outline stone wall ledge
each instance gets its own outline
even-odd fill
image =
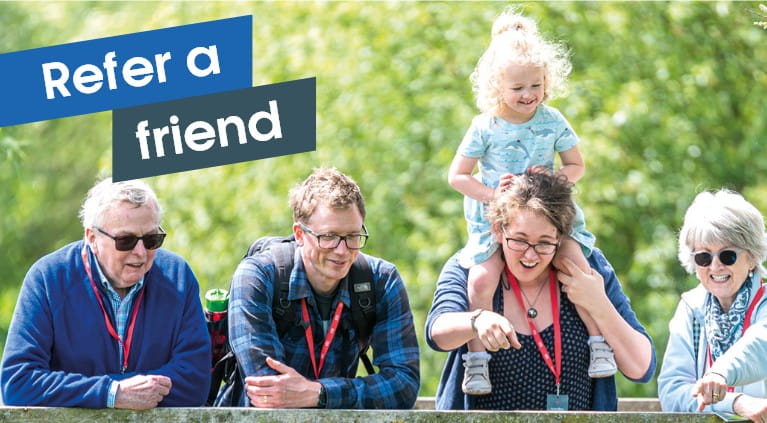
[[[0,407],[0,422],[24,422],[39,423],[78,422],[86,423],[101,422],[183,422],[187,423],[228,422],[239,423],[270,422],[288,422],[292,423],[315,422],[329,423],[338,422],[363,422],[367,423],[390,422],[421,422],[425,423],[442,422],[548,422],[552,421],[580,423],[637,422],[655,423],[718,422],[722,421],[716,416],[711,414],[669,413],[653,412],[541,412],[475,411],[393,410],[258,410],[250,408],[161,408],[145,411],[117,410],[96,410],[68,408],[22,407]]]
[[[624,397],[618,399],[618,412],[662,412],[658,398],[644,398]],[[435,410],[435,397],[427,397],[418,397],[414,408],[420,410]]]

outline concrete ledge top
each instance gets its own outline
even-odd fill
[[[368,423],[387,422],[528,422],[546,422],[550,421],[573,422],[646,422],[650,423],[721,422],[717,416],[710,414],[671,413],[649,412],[620,412],[614,413],[596,412],[465,411],[401,410],[320,410],[310,409],[288,410],[258,410],[250,408],[161,408],[145,411],[118,410],[108,409],[97,410],[69,408],[17,407],[0,407],[0,422],[17,421],[46,423],[59,422],[148,422],[229,422],[241,423],[266,422],[343,422],[356,421]]]

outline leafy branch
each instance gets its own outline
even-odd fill
[[[757,16],[758,16],[763,19],[767,19],[767,8],[764,4],[760,4],[759,7],[759,11],[757,12],[752,12]],[[767,29],[767,21],[755,21],[754,24],[763,28],[763,29]]]

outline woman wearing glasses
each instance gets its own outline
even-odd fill
[[[695,274],[700,282],[697,287],[684,293],[669,326],[669,338],[661,372],[658,379],[660,400],[664,411],[706,411],[722,413],[735,413],[759,421],[767,404],[758,397],[767,397],[767,368],[763,355],[749,355],[748,352],[765,351],[765,338],[752,336],[759,331],[763,332],[767,320],[767,307],[763,307],[767,299],[761,279],[766,272],[762,264],[767,256],[767,238],[762,214],[740,195],[726,189],[715,193],[707,192],[700,193],[686,212],[684,223],[679,236],[679,260],[688,272]],[[744,337],[751,326],[754,330]],[[729,385],[751,383],[734,387]]]
[[[437,394],[437,409],[617,410],[617,400],[614,377],[591,379],[588,374],[589,360],[588,333],[574,306],[581,306],[593,317],[601,332],[614,351],[619,370],[628,378],[641,383],[649,381],[655,370],[655,357],[651,340],[635,316],[611,267],[596,248],[589,259],[591,270],[587,275],[570,262],[568,267],[573,276],[555,272],[551,262],[563,235],[570,233],[575,211],[571,196],[571,186],[566,180],[545,174],[523,174],[515,177],[506,194],[490,203],[488,215],[494,234],[501,245],[506,266],[493,298],[493,309],[468,312],[467,269],[460,267],[456,253],[442,270],[426,325],[427,342],[435,350],[449,352]],[[468,350],[465,344],[476,335],[493,357],[487,365],[493,389],[489,395],[469,396],[462,392],[461,385],[464,374],[460,356]]]

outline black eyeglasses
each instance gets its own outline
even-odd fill
[[[547,255],[554,254],[559,244],[543,242],[539,243],[530,243],[523,240],[512,238],[506,236],[505,228],[502,228],[503,233],[505,238],[507,247],[511,250],[518,252],[524,252],[531,248],[537,253],[543,255]]]
[[[318,239],[318,244],[320,248],[327,249],[335,249],[339,246],[342,239],[345,243],[347,248],[354,250],[364,248],[365,245],[369,236],[365,225],[362,226],[364,233],[356,234],[350,234],[343,236],[331,234],[318,234],[303,224],[299,224],[299,227],[304,231],[314,236]]]
[[[714,256],[718,257],[720,262],[724,265],[729,266],[734,265],[736,262],[738,257],[738,253],[743,250],[733,249],[723,249],[716,253],[705,252],[692,252],[691,254],[693,257],[696,264],[701,267],[707,267],[711,265]]]
[[[98,231],[114,240],[116,250],[121,251],[130,251],[134,249],[140,239],[143,242],[144,246],[147,250],[153,250],[159,248],[162,244],[167,234],[166,234],[160,226],[159,229],[160,233],[146,234],[140,237],[134,235],[118,236],[114,236],[110,234],[98,227],[93,227]]]

